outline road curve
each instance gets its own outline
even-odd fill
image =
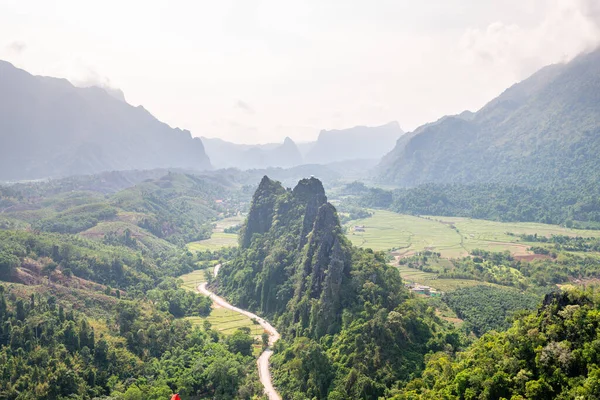
[[[264,329],[269,335],[269,347],[262,352],[257,361],[258,369],[260,380],[264,388],[264,392],[268,396],[269,400],[281,400],[281,396],[277,392],[273,386],[269,367],[270,365],[269,360],[273,352],[272,347],[275,342],[280,339],[280,335],[274,327],[268,322],[262,318],[248,311],[239,308],[232,305],[225,300],[209,290],[205,281],[198,286],[198,291],[212,299],[213,302],[224,308],[226,308],[256,320]],[[221,266],[220,264],[214,267],[213,275],[216,277]]]

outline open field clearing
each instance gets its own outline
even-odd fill
[[[248,317],[228,309],[214,306],[210,314],[207,318],[199,317],[185,317],[194,325],[203,327],[205,320],[209,321],[213,329],[226,335],[232,334],[238,329],[244,327],[248,327],[258,343],[254,345],[254,353],[257,357],[261,351],[261,347],[260,343],[262,334],[264,330],[259,324],[255,323]],[[182,288],[196,292],[199,284],[206,281],[206,275],[214,273],[212,268],[201,270],[197,270],[179,277],[183,281]]]
[[[460,288],[482,285],[495,286],[500,286],[494,284],[475,280],[461,279],[438,279],[436,273],[423,272],[421,270],[410,268],[404,265],[398,267],[401,277],[405,283],[417,283],[423,285],[430,286],[431,288],[446,292],[450,292]]]
[[[210,269],[196,270],[187,274],[179,276],[178,279],[183,280],[182,288],[196,292],[197,290],[197,286],[201,283],[206,281],[206,274],[212,273],[212,268],[208,268]]]
[[[239,215],[236,216],[227,218],[216,221],[216,226],[214,230],[214,232],[223,232],[224,229],[233,227],[239,225],[240,225],[244,222],[245,218],[245,216]]]
[[[352,221],[346,225],[348,232],[347,236],[353,244],[362,247],[369,247],[375,250],[384,250],[397,249],[394,254],[401,257],[408,256],[421,251],[428,250],[441,253],[442,257],[451,258],[466,256],[472,249],[480,249],[499,252],[507,250],[516,255],[526,255],[531,244],[520,241],[519,234],[532,234],[536,233],[541,236],[562,235],[592,237],[600,237],[600,231],[588,230],[575,230],[553,225],[534,223],[506,223],[455,217],[425,216],[421,217],[399,214],[389,211],[375,210],[371,218]]]
[[[234,333],[238,329],[244,327],[249,327],[253,336],[260,336],[265,330],[258,324],[253,323],[249,318],[234,311],[223,308],[214,308],[211,313],[207,318],[197,317],[187,317],[193,324],[202,326],[205,320],[211,323],[213,329],[227,335]]]
[[[203,251],[210,250],[212,251],[220,249],[224,247],[237,247],[237,234],[232,234],[220,232],[214,232],[209,239],[193,242],[187,244],[187,248],[191,251]]]
[[[188,243],[187,248],[191,251],[204,251],[208,250],[213,251],[225,247],[236,247],[238,243],[238,235],[235,233],[224,233],[224,229],[236,226],[242,224],[245,218],[242,216],[236,216],[217,221],[212,233],[211,238],[204,240]]]
[[[443,249],[447,252],[460,253],[462,249],[460,245],[460,235],[448,226],[435,221],[408,215],[400,214],[388,211],[375,210],[372,217],[353,221],[346,225],[348,229],[348,237],[354,245],[361,247],[368,247],[374,250],[388,250],[394,248],[399,249],[399,253],[406,254],[430,248],[440,251]],[[354,226],[364,226],[364,232],[354,231]]]

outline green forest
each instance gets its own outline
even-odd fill
[[[341,192],[352,196],[345,200],[350,204],[372,208],[382,208],[401,213],[416,215],[437,215],[463,217],[509,222],[515,221],[526,222],[537,222],[589,229],[600,229],[600,192],[597,183],[569,184],[562,182],[551,185],[537,186],[530,186],[488,183],[466,184],[424,184],[416,187],[392,190],[370,188],[358,181],[345,186]]]
[[[0,309],[0,399],[121,399],[125,400],[168,399],[172,393],[179,393],[185,398],[206,399],[254,398],[262,393],[251,348],[254,338],[243,328],[227,338],[207,325],[195,327],[183,317],[209,315],[212,301],[204,296],[183,289],[176,277],[203,266],[221,255],[208,252],[194,255],[178,244],[201,237],[210,231],[211,220],[219,213],[226,215],[228,211],[212,201],[216,196],[227,198],[229,189],[193,176],[169,173],[126,188],[109,189],[107,193],[96,191],[74,191],[73,186],[81,188],[96,178],[76,179],[2,187],[1,197],[4,210],[0,217],[6,229],[0,230]],[[86,234],[88,229],[100,228],[94,236]]]
[[[264,399],[255,360],[261,339],[244,326],[225,336],[208,322],[192,324],[188,318],[205,319],[211,314],[211,299],[184,288],[178,276],[224,261],[216,280],[208,273],[209,287],[236,305],[268,319],[282,333],[270,361],[273,383],[284,400],[325,399],[450,399],[589,398],[595,389],[594,311],[599,301],[593,287],[600,274],[597,238],[557,235],[520,234],[517,238],[530,246],[531,257],[516,257],[510,253],[473,249],[468,256],[448,260],[432,250],[403,257],[395,267],[389,254],[352,246],[340,223],[372,215],[363,204],[391,207],[399,194],[354,183],[337,187],[333,192],[344,198],[338,210],[329,201],[322,184],[317,178],[301,179],[292,190],[264,176],[250,200],[245,187],[220,184],[217,180],[171,172],[122,187],[109,181],[95,190],[84,189],[94,177],[3,186],[0,241],[0,366],[0,399],[165,399],[176,392],[186,399]],[[210,235],[215,221],[243,210],[249,210],[244,223],[227,229],[239,235],[239,247],[213,251],[189,252],[184,244]],[[410,293],[397,267],[420,271],[435,279],[474,283],[451,290],[436,299]],[[586,290],[575,288],[578,282],[589,283]],[[570,282],[574,288],[557,288]]]
[[[268,316],[282,330],[283,340],[277,343],[272,363],[275,383],[285,399],[323,398],[334,399],[377,399],[418,375],[424,366],[426,354],[443,350],[454,352],[460,344],[459,333],[447,330],[447,325],[426,302],[411,297],[403,285],[397,269],[388,265],[384,254],[352,247],[343,234],[335,208],[328,203],[321,182],[313,178],[300,181],[293,190],[286,190],[280,184],[264,177],[253,198],[247,220],[240,237],[241,253],[222,268],[216,287],[234,303]]]

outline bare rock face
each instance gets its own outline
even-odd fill
[[[266,176],[264,176],[260,183],[258,188],[254,195],[246,224],[241,234],[241,246],[245,248],[249,247],[251,243],[253,235],[258,234],[263,234],[269,231],[272,225],[278,196],[285,194],[285,190],[279,182],[273,181]]]
[[[307,242],[307,237],[313,228],[317,214],[321,206],[328,202],[321,182],[317,179],[312,177],[309,179],[304,179],[300,181],[293,191],[293,195],[299,202],[304,203],[306,207],[303,219],[303,225],[300,239],[299,248],[304,247]]]

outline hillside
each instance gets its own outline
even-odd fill
[[[316,178],[302,179],[292,191],[265,176],[254,195],[246,222],[240,232],[240,253],[221,268],[215,288],[239,307],[251,309],[275,322],[284,339],[276,345],[272,363],[275,382],[284,399],[300,398],[377,399],[388,390],[421,370],[426,353],[458,344],[452,335],[447,335],[443,323],[425,303],[409,298],[409,293],[403,286],[397,269],[387,265],[383,254],[353,247],[343,234],[335,208],[328,202],[321,182]]]
[[[539,185],[560,182],[595,182],[600,173],[600,161],[597,156],[600,149],[600,49],[591,53],[581,55],[569,63],[545,67],[529,78],[508,89],[477,112],[445,117],[434,123],[428,124],[400,138],[393,151],[385,156],[378,167],[378,179],[382,182],[403,186],[413,186],[425,183],[467,183],[488,182]]]
[[[200,139],[192,137],[189,131],[174,129],[159,121],[141,106],[134,107],[104,90],[96,87],[80,88],[74,86],[66,80],[32,75],[0,60],[0,180],[9,181],[96,173],[105,171],[120,170],[166,168],[209,169],[211,165]]]
[[[521,316],[507,332],[492,332],[484,336],[464,351],[454,357],[446,353],[438,353],[430,358],[422,379],[415,379],[391,398],[395,400],[420,399],[590,399],[598,398],[599,370],[597,362],[599,356],[597,344],[599,327],[597,312],[599,302],[598,293],[591,290],[584,291],[572,290],[567,292],[548,294],[537,312]]]
[[[253,337],[245,330],[235,330],[229,338],[210,328],[210,324],[194,327],[187,317],[206,317],[211,311],[211,300],[180,287],[180,282],[173,278],[198,268],[202,260],[180,247],[166,246],[158,251],[147,249],[145,241],[127,234],[91,239],[79,234],[52,232],[22,226],[0,230],[0,360],[0,399],[138,399],[159,400],[168,399],[174,391],[184,398],[209,399],[253,398],[261,393],[255,382],[256,369],[252,349]],[[69,209],[67,215],[75,220],[88,216],[80,209]],[[47,198],[40,200],[60,207],[53,199]]]
[[[202,138],[207,153],[210,158],[213,165],[217,168],[237,168],[242,170],[275,167],[289,168],[302,164],[302,156],[298,148],[292,139],[287,136],[282,144],[245,145],[232,143],[216,138]]]
[[[150,171],[143,173],[108,173],[83,177],[73,177],[41,183],[20,184],[0,187],[0,228],[20,227],[64,234],[72,234],[109,244],[124,244],[129,247],[154,253],[193,241],[209,238],[212,227],[210,223],[220,214],[229,212],[229,202],[217,204],[215,200],[226,200],[231,197],[231,190],[227,185],[208,177],[162,171]],[[132,184],[143,177],[148,179]],[[237,206],[235,202],[231,206],[235,211]]]
[[[393,148],[396,142],[404,133],[397,122],[392,122],[385,125],[376,127],[357,126],[353,128],[340,130],[322,130],[319,135],[318,139],[306,154],[305,163],[326,164],[336,162],[360,159],[379,159]]]

